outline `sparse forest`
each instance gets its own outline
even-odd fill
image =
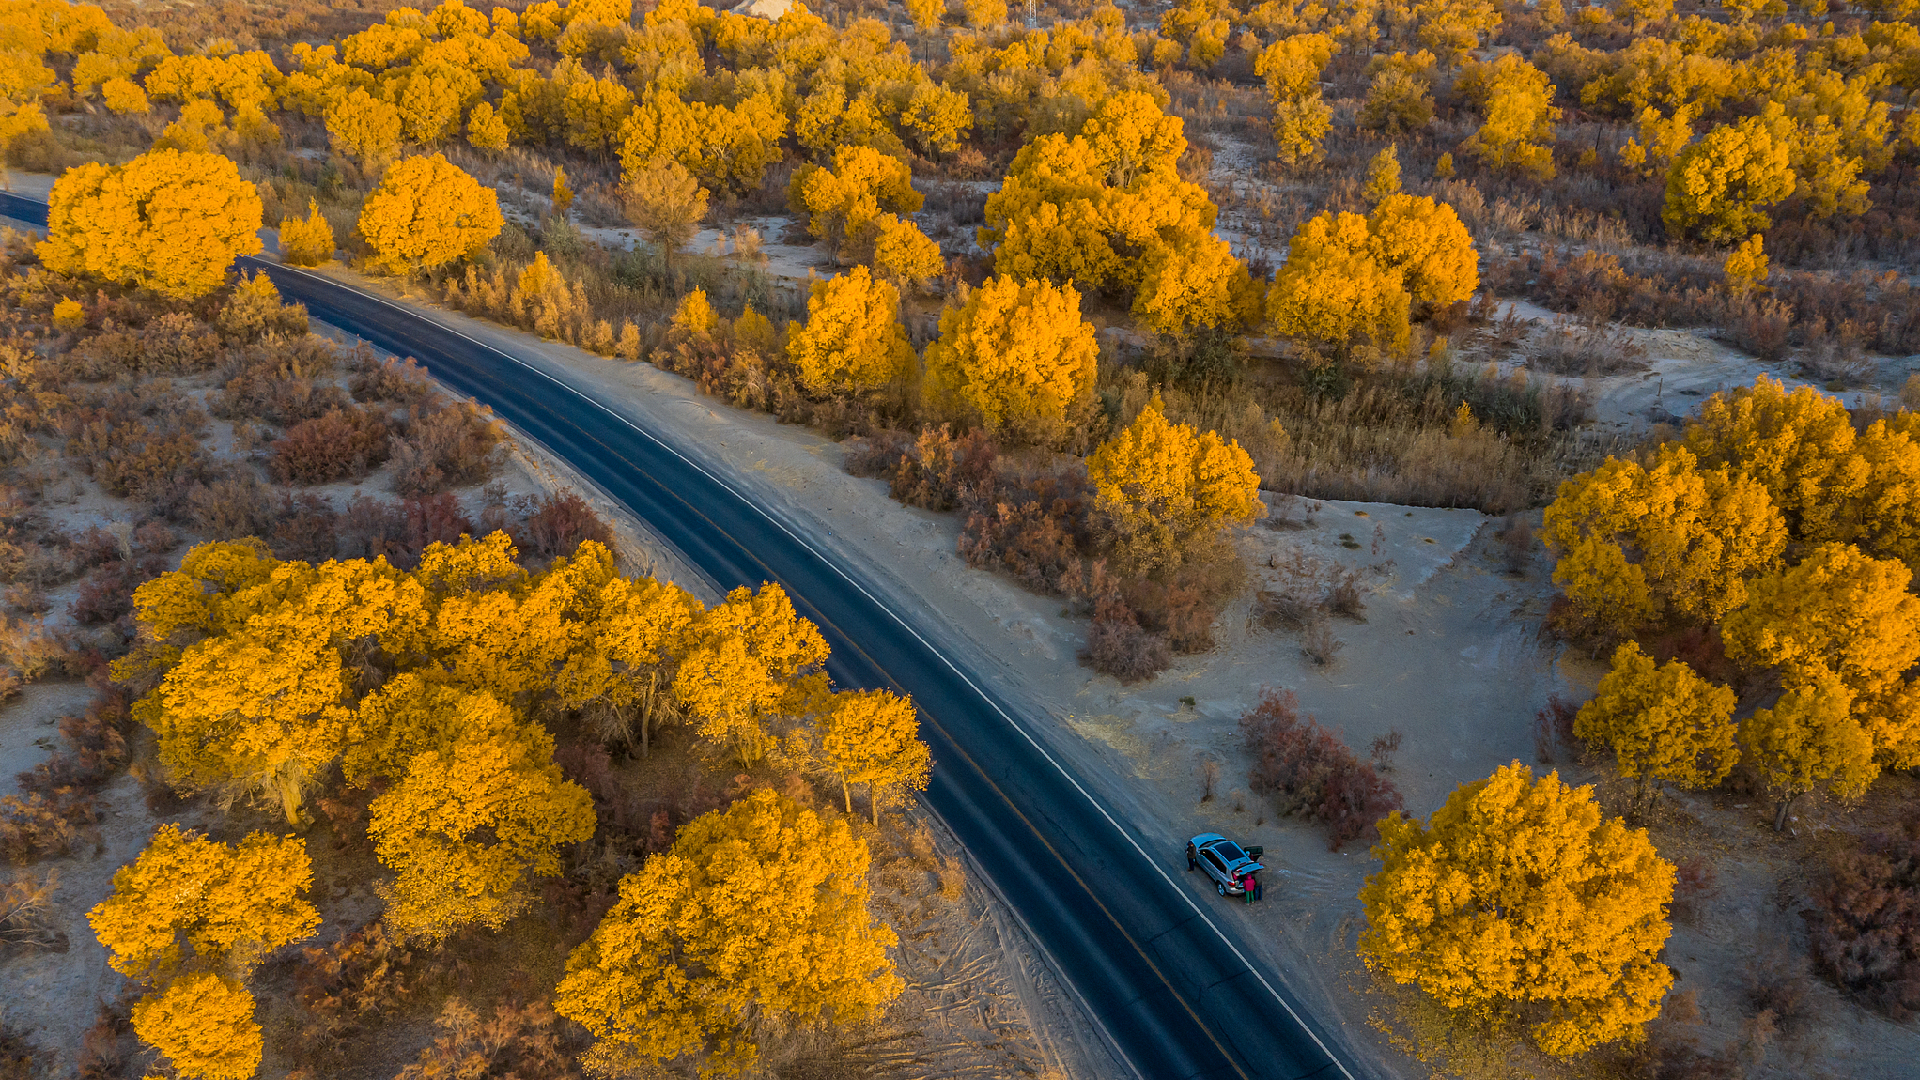
[[[0,704],[79,690],[0,810],[0,958],[91,938],[120,982],[70,1069],[82,1076],[888,1075],[912,1054],[908,925],[967,892],[909,805],[931,773],[911,700],[831,685],[826,641],[776,584],[704,600],[628,565],[612,526],[582,495],[517,474],[510,431],[407,360],[337,343],[237,258],[262,254],[504,326],[624,369],[650,364],[723,403],[834,439],[836,467],[952,524],[951,554],[1074,624],[1083,683],[1142,695],[1258,632],[1321,675],[1401,580],[1384,522],[1429,507],[1474,513],[1519,592],[1537,556],[1540,609],[1494,597],[1566,664],[1534,727],[1536,763],[1443,778],[1448,793],[1416,805],[1393,762],[1411,715],[1360,756],[1289,688],[1243,664],[1200,775],[1213,814],[1222,746],[1234,747],[1258,815],[1313,823],[1330,851],[1374,843],[1341,955],[1370,1003],[1352,1014],[1408,1066],[1465,1076],[1732,1077],[1811,1068],[1807,994],[1906,1026],[1920,1005],[1920,597],[1920,289],[1920,7],[1900,0],[1421,1],[879,2],[544,0],[507,6],[0,0],[0,172],[50,179],[46,231],[0,239]],[[1788,959],[1752,960],[1739,1017],[1710,1028],[1668,942],[1725,900],[1699,838],[1764,803],[1765,883],[1796,916]],[[54,918],[60,867],[103,850],[133,788],[144,832],[78,923]],[[1382,521],[1337,543],[1358,565],[1279,546],[1337,501]],[[1655,351],[1683,338],[1725,362],[1721,377],[1670,392]],[[0,1013],[0,1076],[36,1076],[31,1038]]]

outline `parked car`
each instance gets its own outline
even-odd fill
[[[1221,835],[1209,833],[1193,837],[1186,846],[1188,871],[1203,870],[1213,881],[1220,896],[1246,896],[1250,902],[1261,898],[1263,889],[1256,875],[1265,868],[1258,860],[1263,854],[1263,848],[1256,846],[1244,848]]]

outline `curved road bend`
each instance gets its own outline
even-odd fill
[[[893,688],[911,695],[921,711],[935,766],[926,799],[1018,914],[1143,1080],[1187,1078],[1315,1078],[1355,1080],[1343,1040],[1308,1017],[1271,975],[1252,968],[1213,895],[1177,878],[1181,837],[1132,838],[1023,728],[1014,714],[857,583],[720,480],[631,422],[531,366],[408,309],[302,271],[248,259],[312,315],[396,354],[417,357],[439,381],[479,401],[563,458],[657,529],[722,587],[780,581],[802,614],[817,622],[832,650],[831,675],[840,686]],[[0,215],[43,225],[45,204],[0,193]]]

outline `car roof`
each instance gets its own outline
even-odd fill
[[[1216,833],[1204,833],[1193,837],[1190,842],[1197,848],[1204,847],[1216,842],[1227,839],[1223,836]]]

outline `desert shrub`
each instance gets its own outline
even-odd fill
[[[58,883],[57,871],[41,875],[21,875],[0,884],[0,956],[7,950],[64,949],[67,935],[60,931],[52,908],[52,897]],[[9,1073],[9,1055],[14,1051],[6,1030],[0,1028],[0,1080],[12,1075],[28,1078],[30,1072]]]
[[[993,502],[971,509],[957,541],[957,551],[970,567],[1006,570],[1030,590],[1050,595],[1077,595],[1082,592],[1084,567],[1079,553],[1090,545],[1089,498],[1083,460],[1069,459],[1066,463],[1037,469],[1024,475],[1001,476],[993,492]]]
[[[247,536],[265,537],[271,534],[275,520],[275,506],[271,491],[249,470],[234,472],[204,483],[196,483],[186,491],[177,513],[185,522],[209,539],[234,539]]]
[[[322,484],[347,479],[360,479],[384,462],[389,451],[389,436],[385,422],[373,411],[351,406],[346,409],[333,408],[321,416],[294,424],[272,447],[269,468],[277,481],[305,484]]]
[[[91,382],[106,380],[123,375],[186,375],[213,369],[222,354],[222,339],[209,327],[185,312],[159,315],[140,329],[111,329],[88,338],[71,349],[60,359],[64,370],[73,378]]]
[[[1268,689],[1259,704],[1240,719],[1242,736],[1253,761],[1249,773],[1249,786],[1257,793],[1271,796],[1282,815],[1299,814],[1327,826],[1329,850],[1339,850],[1348,842],[1368,835],[1380,819],[1403,805],[1398,791],[1350,751],[1340,739],[1320,726],[1312,717],[1301,718],[1296,697],[1291,691]]]
[[[985,431],[974,430],[955,439],[948,425],[924,428],[912,446],[900,446],[892,461],[865,475],[880,475],[888,478],[892,497],[906,504],[933,510],[948,510],[960,505],[978,504],[987,500],[995,489],[997,448]]]
[[[1900,1021],[1920,1010],[1920,825],[1909,825],[1904,833],[1873,835],[1831,857],[1824,878],[1816,885],[1807,915],[1811,953],[1815,966],[1824,977],[1865,1006]]]
[[[332,381],[340,360],[332,344],[311,337],[293,343],[253,346],[239,352],[223,367],[223,386],[208,399],[213,415],[230,420],[265,420],[284,427],[351,405],[345,392]]]
[[[401,569],[413,569],[426,547],[433,543],[456,544],[462,535],[472,535],[476,530],[451,492],[394,502],[357,495],[337,521],[338,542],[350,559],[383,557]]]
[[[1608,376],[1645,369],[1644,350],[1628,333],[1598,318],[1572,318],[1557,316],[1551,325],[1540,332],[1538,340],[1530,351],[1528,366],[1555,374],[1587,377]]]
[[[298,338],[308,331],[308,314],[303,304],[283,304],[277,290],[266,276],[257,272],[250,277],[243,272],[216,318],[216,324],[229,342],[240,344],[252,343],[268,336],[284,340]]]
[[[166,561],[154,555],[138,559],[116,559],[93,567],[82,580],[77,595],[68,608],[70,616],[81,625],[117,624],[132,614],[132,591],[146,581],[168,570]],[[133,627],[129,623],[125,628],[130,638]]]
[[[35,791],[22,796],[0,796],[0,861],[21,865],[46,857],[71,853],[76,843],[98,822],[98,808],[92,797],[69,789],[60,789],[51,796]]]
[[[335,557],[338,545],[337,525],[339,516],[327,500],[316,494],[283,492],[269,543],[276,557],[285,560],[319,562]]]
[[[392,454],[395,470],[393,485],[395,492],[404,496],[430,495],[448,488],[486,481],[497,465],[505,431],[485,410],[467,401],[436,409],[416,408],[410,412],[404,433],[393,440]]]
[[[1088,636],[1085,660],[1094,670],[1113,676],[1125,685],[1150,678],[1167,668],[1172,660],[1166,638],[1141,628],[1134,612],[1115,596],[1098,601]]]
[[[434,394],[434,388],[430,377],[413,358],[374,360],[370,355],[362,363],[359,370],[349,380],[349,390],[355,399],[364,402],[374,401],[391,402],[410,408],[422,405]]]
[[[210,472],[211,461],[199,440],[207,418],[193,403],[164,385],[143,387],[139,394],[123,388],[95,395],[61,417],[61,429],[66,436],[65,453],[84,473],[96,480],[112,495],[152,503],[164,503]]]
[[[491,1016],[485,1020],[477,1010],[457,998],[447,1002],[434,1022],[438,1033],[431,1045],[422,1050],[415,1062],[401,1070],[394,1080],[476,1080],[487,1077],[537,1076],[554,1080],[581,1076],[575,1053],[563,1043],[556,1029],[556,1016],[546,1001],[521,1005],[505,1001],[494,1006]]]
[[[568,491],[543,495],[532,501],[523,520],[510,533],[521,554],[548,558],[572,554],[582,541],[590,540],[609,545],[612,538],[611,529],[576,492]]]

